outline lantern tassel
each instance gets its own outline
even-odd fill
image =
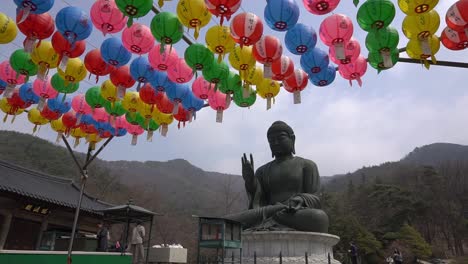
[[[130,28],[133,24],[133,17],[129,17],[127,23],[127,27]]]
[[[179,101],[175,101],[172,113],[173,115],[177,115],[179,110]]]
[[[168,125],[166,124],[162,124],[161,129],[161,135],[164,137],[168,136],[167,135],[168,129]]]
[[[14,89],[16,85],[12,84],[8,84],[4,91],[4,97],[7,98],[11,98],[13,94],[14,90]]]
[[[294,104],[301,104],[301,91],[297,90],[295,92],[294,90],[293,97]]]
[[[272,97],[267,97],[267,105],[266,109],[268,110],[271,109],[272,103]]]
[[[96,142],[92,141],[94,142],[89,142],[89,146],[91,150],[95,150],[96,144]]]
[[[359,87],[362,87],[362,81],[361,76],[358,75],[356,78],[356,79],[358,83]]]
[[[64,73],[66,70],[69,59],[69,57],[65,55],[61,58],[61,60],[59,65],[59,69],[63,71]]]
[[[198,22],[195,28],[195,31],[194,36],[196,41],[198,39],[200,30],[200,26]]]
[[[62,103],[64,103],[66,99],[67,94],[65,93],[64,92],[62,99]]]
[[[30,13],[31,9],[31,7],[29,6],[27,6],[21,9],[17,10],[17,15],[20,15],[21,19],[20,20],[17,24],[20,24],[26,20]]]
[[[381,51],[380,53],[383,59],[383,64],[385,68],[392,68],[393,66],[393,60],[392,62],[390,51],[384,50],[386,51]]]
[[[162,8],[164,4],[164,0],[158,0],[158,4],[160,8]]]
[[[264,78],[266,78],[271,79],[273,75],[272,71],[271,66],[270,64],[264,64]]]
[[[58,132],[57,134],[56,141],[55,141],[57,144],[60,143],[61,138],[63,134],[63,132]]]
[[[188,113],[188,118],[189,122],[192,122],[193,116],[193,112],[191,109]]]
[[[40,97],[37,107],[38,110],[41,111],[43,110],[46,102],[46,98],[42,97]]]
[[[227,109],[230,105],[231,101],[231,96],[228,94],[226,94],[225,105],[226,103],[226,107]]]
[[[8,114],[5,114],[4,118],[3,119],[3,123],[5,123],[6,122],[8,118]]]
[[[36,123],[33,129],[33,135],[36,133],[38,125]]]
[[[181,122],[179,121],[177,126],[180,131],[180,128]]]
[[[223,110],[219,109],[217,111],[216,118],[216,122],[218,123],[222,123],[223,119]]]
[[[359,2],[359,0],[353,0],[353,2],[356,8],[358,6]]]
[[[80,143],[80,138],[75,138],[74,147],[75,149]]]
[[[222,54],[218,54],[218,59],[217,60],[218,64],[222,62],[223,58],[223,55]]]
[[[153,141],[153,137],[154,131],[152,130],[148,130],[147,133],[147,140],[148,142],[152,142]]]
[[[196,115],[196,113],[198,112],[194,111],[193,112],[193,119],[196,120],[197,113]]]
[[[333,46],[335,50],[335,58],[338,60],[342,60],[346,59],[345,51],[344,47],[344,43],[342,42],[338,43],[333,43]]]

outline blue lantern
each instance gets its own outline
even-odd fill
[[[19,95],[21,99],[22,100],[27,103],[30,104],[37,104],[39,101],[40,97],[36,95],[33,91],[33,88],[32,83],[24,83],[19,89]]]
[[[327,53],[317,48],[315,48],[310,50],[305,54],[301,56],[300,63],[303,70],[310,75],[318,73],[327,68],[329,64],[329,57]]]
[[[127,130],[123,128],[121,128],[117,130],[115,134],[115,136],[120,137],[122,137],[126,135],[127,134]]]
[[[297,22],[300,14],[299,8],[295,0],[268,0],[264,10],[264,17],[267,24],[271,29],[278,31],[284,31],[288,30],[294,26]]]
[[[191,92],[188,93],[188,94],[182,102],[183,108],[190,112],[191,117],[196,117],[196,112],[200,110],[204,107],[205,103],[204,101],[198,98]]]
[[[190,93],[191,89],[190,89],[188,84],[177,84],[173,86],[168,87],[170,88],[166,90],[166,94],[170,100],[174,102],[174,105],[173,114],[178,114],[179,104],[183,102],[188,95],[190,95]]]
[[[326,86],[332,83],[334,80],[336,76],[336,69],[334,65],[329,65],[327,68],[315,74],[309,74],[309,80],[316,86]]]
[[[54,0],[14,0],[14,1],[17,6],[17,15],[21,14],[21,20],[17,22],[19,24],[23,22],[29,15],[30,13],[35,14],[42,14],[50,10],[54,4]]]
[[[66,98],[66,94],[59,94],[56,98],[52,99],[49,99],[47,102],[48,108],[52,111],[57,112],[63,114],[68,112],[71,108],[71,100]]]
[[[57,13],[56,18],[56,26],[58,31],[73,45],[77,41],[83,40],[89,37],[92,31],[93,26],[91,21],[87,13],[79,8],[74,6],[70,6],[62,9]]]
[[[100,47],[101,55],[102,59],[109,64],[116,67],[120,67],[126,64],[130,61],[131,57],[131,53],[123,46],[121,39],[115,37],[111,37],[104,40]]]
[[[152,81],[156,76],[156,72],[152,67],[146,57],[138,57],[131,62],[130,67],[130,73],[133,79],[137,81],[138,81],[137,91],[139,91],[141,86],[141,84],[145,84],[148,82],[152,82]]]
[[[294,27],[287,31],[285,37],[285,44],[287,49],[292,53],[297,55],[301,55],[312,49],[316,46],[317,40],[317,35],[315,31],[312,27],[299,23],[297,23]]]
[[[172,89],[176,84],[170,80],[165,72],[157,71],[155,71],[155,75],[153,79],[153,80],[150,81],[151,86],[158,92],[164,92],[169,89]]]
[[[4,81],[0,79],[0,96],[6,88],[8,84]]]

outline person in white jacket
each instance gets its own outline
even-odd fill
[[[143,242],[145,238],[145,229],[141,221],[137,221],[132,233],[131,242],[131,252],[133,256],[133,264],[137,264],[144,263],[144,251]]]

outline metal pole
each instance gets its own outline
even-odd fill
[[[72,158],[77,166],[78,170],[79,170],[82,177],[87,177],[83,172],[82,167],[80,163],[77,159],[74,153],[69,144],[69,143],[64,135],[62,135],[62,139],[64,142]]]
[[[148,239],[147,246],[146,259],[145,263],[148,264],[149,258],[148,260],[149,255],[150,245],[152,230],[153,222],[153,218],[155,217],[151,216],[151,220],[150,225]]]
[[[84,164],[83,170],[86,170],[87,168],[92,162],[100,153],[114,137],[115,136],[110,136],[105,142],[92,157],[87,159],[88,160],[85,165]]]
[[[437,61],[437,63],[435,65],[431,60],[427,60],[428,63],[435,66],[444,66],[451,67],[464,68],[468,68],[468,63],[459,62],[443,61]],[[422,65],[421,60],[419,60],[408,58],[399,58],[398,60],[399,62],[412,63]]]
[[[305,263],[308,264],[308,254],[309,253],[305,252]]]

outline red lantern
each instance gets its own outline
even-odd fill
[[[359,86],[362,86],[362,81],[361,79],[367,71],[367,61],[363,56],[359,56],[354,62],[347,64],[343,65],[339,65],[338,69],[341,76],[346,79],[349,80],[350,85],[352,85],[352,80],[357,80]]]
[[[92,74],[96,75],[96,83],[98,82],[99,78],[99,76],[103,76],[107,75],[115,69],[114,67],[108,64],[102,59],[100,49],[97,48],[92,50],[87,53],[84,59],[85,66],[88,71],[90,72],[90,77]]]
[[[141,88],[139,92],[140,98],[143,102],[147,104],[154,105],[157,103],[157,94],[158,92],[148,83],[141,87]]]
[[[268,78],[272,78],[271,67],[271,63],[275,61],[280,59],[282,54],[282,48],[281,41],[275,37],[270,35],[262,36],[258,42],[256,42],[253,48],[253,55],[258,62],[264,64],[264,77]]]
[[[84,52],[86,48],[86,43],[84,40],[80,41],[76,41],[73,45],[66,39],[58,31],[53,34],[51,42],[54,49],[60,56],[59,60],[61,69],[65,69],[69,58],[75,58],[81,56]]]
[[[188,121],[190,121],[190,112],[184,109],[182,105],[183,104],[179,104],[178,111],[178,113],[172,116],[178,121],[179,121],[178,126],[179,130],[180,128],[180,124],[182,123],[185,128],[185,123]]]
[[[282,57],[278,60],[274,61],[271,65],[272,77],[273,80],[281,81],[288,77],[294,73],[294,64],[292,60],[288,57],[286,56],[280,56]]]
[[[172,113],[174,109],[174,105],[172,101],[167,97],[166,93],[162,92],[158,92],[156,96],[157,101],[156,104],[159,111],[165,114],[172,114]]]
[[[40,115],[50,121],[54,120],[58,120],[61,116],[61,114],[60,112],[56,112],[49,109],[47,105],[44,105],[44,107],[40,113],[42,114]]]
[[[125,65],[118,68],[115,68],[110,74],[110,79],[113,84],[117,87],[118,91],[119,97],[122,97],[125,93],[124,94],[125,89],[131,88],[135,83],[136,82],[132,77],[130,73],[130,69],[129,66]]]
[[[70,112],[65,113],[62,117],[62,122],[66,128],[66,134],[69,134],[70,130],[80,127],[77,125],[77,121],[76,112],[73,110],[68,111]]]
[[[301,103],[301,99],[300,92],[306,88],[308,83],[308,76],[306,72],[300,69],[295,69],[293,74],[289,77],[284,80],[284,86],[285,90],[289,92],[294,94],[294,104],[298,104]]]
[[[445,47],[451,50],[462,50],[468,47],[468,37],[465,33],[465,31],[458,32],[448,27],[446,27],[443,31],[441,37],[441,41]]]
[[[50,14],[46,13],[41,14],[29,14],[27,18],[22,22],[18,24],[22,16],[17,16],[17,22],[19,30],[27,37],[24,43],[24,47],[26,52],[32,52],[33,47],[36,40],[42,40],[48,38],[53,34],[55,29],[55,25],[53,19]]]
[[[358,58],[361,52],[360,44],[359,43],[356,39],[352,38],[350,38],[352,39],[344,44],[344,48],[345,58],[343,59],[338,59],[337,57],[336,48],[332,45],[329,49],[329,56],[332,61],[337,64],[347,64],[354,61],[354,60]]]
[[[323,15],[331,12],[337,7],[340,2],[340,0],[303,0],[304,7],[311,13],[317,15]]]
[[[335,50],[336,54],[336,58],[340,60],[346,58],[344,45],[350,40],[353,34],[353,25],[351,20],[347,16],[340,14],[334,14],[324,19],[320,26],[320,37],[323,42],[328,46],[333,46]]]
[[[10,106],[11,106],[11,110],[12,112],[16,112],[19,109],[25,109],[32,105],[31,104],[22,100],[19,94],[19,88],[15,88],[10,98],[7,98],[7,101]]]
[[[220,24],[223,25],[224,19],[225,18],[229,21],[230,18],[232,14],[233,14],[240,8],[241,4],[241,0],[205,0],[205,3],[208,10],[210,12],[217,17],[221,17]]]
[[[252,13],[242,13],[235,16],[231,22],[230,28],[231,34],[235,42],[239,43],[241,46],[249,46],[254,44],[259,41],[263,33],[263,23],[259,17]]]
[[[85,123],[81,123],[79,126],[82,131],[87,134],[97,134],[98,132],[98,131],[95,127],[94,125]]]
[[[459,32],[464,31],[467,36],[468,34],[468,0],[459,0],[448,9],[446,16],[446,20],[448,27]]]

